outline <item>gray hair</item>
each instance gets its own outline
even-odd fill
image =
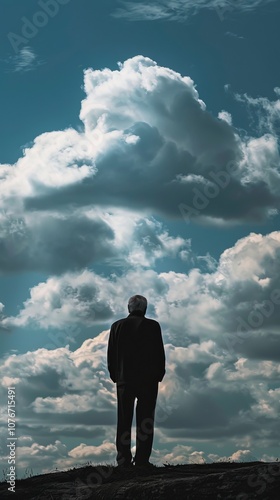
[[[131,297],[128,302],[128,307],[129,313],[130,313],[136,310],[140,310],[141,311],[145,314],[147,307],[147,299],[143,296],[139,295],[135,295]]]

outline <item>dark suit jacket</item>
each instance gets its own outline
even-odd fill
[[[135,311],[126,317],[115,322],[111,327],[108,345],[107,356],[108,369],[110,374],[110,378],[119,385],[129,382],[161,382],[165,374],[165,355],[160,325],[157,321],[146,318],[141,311]]]

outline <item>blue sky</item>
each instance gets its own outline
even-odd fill
[[[5,401],[9,385],[17,386],[18,475],[31,468],[34,473],[86,463],[115,462],[116,395],[106,369],[106,350],[110,323],[126,315],[127,298],[136,292],[148,296],[148,315],[161,322],[167,357],[167,373],[159,392],[159,416],[152,460],[158,464],[223,459],[248,460],[253,457],[270,461],[279,456],[279,319],[280,193],[279,132],[280,128],[279,3],[273,0],[233,1],[217,0],[205,1],[157,0],[152,3],[143,2],[55,0],[2,0],[0,59],[1,83],[1,158],[0,239],[1,401]],[[7,467],[5,403],[1,419],[1,466]]]

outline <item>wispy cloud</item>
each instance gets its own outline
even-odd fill
[[[38,61],[38,57],[30,46],[24,46],[17,55],[11,57],[9,61],[12,66],[14,72],[25,72],[30,71],[34,69],[40,64],[42,64]]]
[[[114,11],[113,17],[124,18],[130,21],[152,21],[162,19],[177,21],[183,21],[187,18],[198,13],[202,9],[212,10],[216,11],[221,20],[231,11],[249,11],[259,7],[277,1],[275,0],[194,0],[155,0],[152,5],[147,1],[131,2],[133,1],[120,0],[121,6]]]
[[[244,37],[235,33],[229,31],[225,33],[225,35],[232,38],[243,39],[244,39]]]

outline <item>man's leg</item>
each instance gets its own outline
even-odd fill
[[[154,418],[156,402],[158,391],[158,382],[142,384],[137,387],[136,425],[136,452],[134,460],[136,465],[148,463],[152,450],[154,431]]]
[[[117,418],[117,432],[116,439],[117,457],[117,461],[119,465],[126,465],[132,462],[131,446],[131,428],[133,417],[134,406],[135,398],[135,392],[133,387],[127,384],[117,386],[117,399],[118,403]]]

